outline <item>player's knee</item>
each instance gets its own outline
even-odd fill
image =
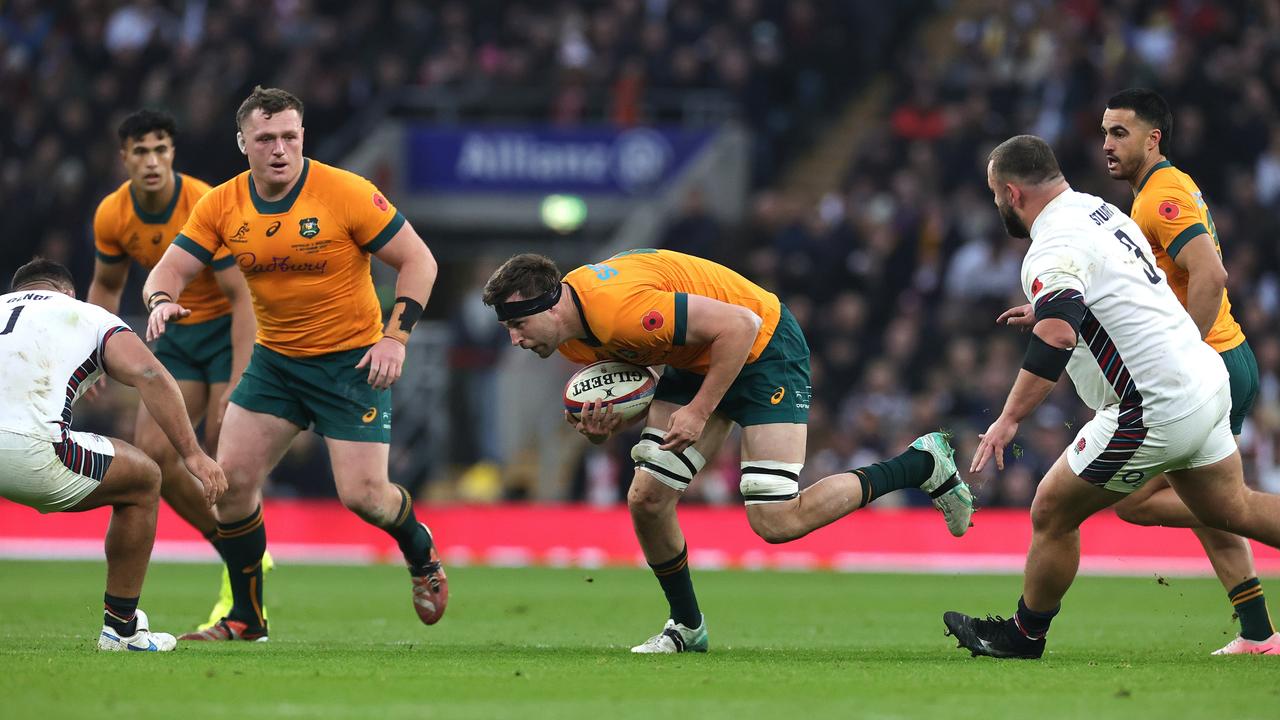
[[[1154,526],[1159,524],[1158,520],[1149,507],[1147,503],[1139,503],[1131,504],[1127,502],[1121,502],[1115,506],[1115,512],[1118,518],[1128,523],[1140,526]]]
[[[660,515],[674,505],[679,497],[663,492],[659,487],[633,481],[627,496],[628,509],[633,516],[644,517],[654,517]]]
[[[343,483],[339,488],[339,499],[345,507],[369,523],[380,526],[387,524],[394,520],[396,509],[387,508],[386,496],[387,482],[374,478],[366,478],[358,481]]]
[[[631,453],[637,472],[642,471],[662,484],[679,492],[684,492],[697,474],[705,466],[706,460],[696,449],[690,447],[679,453],[659,448],[664,440],[663,430],[647,426],[643,431],[641,440],[632,449]],[[628,495],[628,504],[634,513],[656,513],[673,502],[672,497],[645,483],[633,482]]]
[[[1056,535],[1076,529],[1068,528],[1061,510],[1055,502],[1038,497],[1033,502],[1030,513],[1030,517],[1034,533]]]
[[[795,519],[780,512],[761,513],[749,512],[748,518],[751,529],[764,541],[771,544],[779,544],[792,541],[806,534]]]
[[[160,496],[162,477],[161,469],[156,462],[141,452],[135,450],[130,452],[128,458],[120,458],[129,464],[130,469],[129,486],[131,491],[129,495],[131,500],[138,504],[158,504]]]

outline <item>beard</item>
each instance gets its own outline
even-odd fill
[[[1029,230],[1025,224],[1016,214],[1011,205],[1003,204],[998,204],[998,211],[1007,232],[1011,236],[1015,238],[1026,239],[1030,239],[1030,234]]]

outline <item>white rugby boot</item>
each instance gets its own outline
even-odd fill
[[[128,637],[121,637],[112,627],[104,625],[98,639],[97,648],[102,651],[168,652],[175,649],[177,642],[174,636],[168,633],[150,632],[147,615],[140,609],[136,609],[135,614],[137,622],[135,634]]]
[[[691,629],[670,619],[667,620],[662,631],[641,644],[632,648],[630,652],[640,654],[669,654],[685,652],[707,652],[709,645],[705,615],[699,627]]]

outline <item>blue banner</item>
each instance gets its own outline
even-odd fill
[[[677,175],[709,140],[713,131],[670,128],[556,128],[541,126],[501,127],[449,127],[411,126],[408,131],[408,188],[415,192],[506,192],[644,195],[656,190]]]

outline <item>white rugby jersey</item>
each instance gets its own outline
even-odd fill
[[[50,290],[29,290],[0,295],[0,364],[4,377],[0,384],[0,429],[19,434],[60,442],[65,429],[71,424],[73,403],[103,372],[102,353],[106,340],[117,332],[130,330],[116,315],[101,308]]]
[[[1136,224],[1119,209],[1097,197],[1068,189],[1048,203],[1030,229],[1032,243],[1022,264],[1023,291],[1037,309],[1050,299],[1080,295],[1087,309],[1067,370],[1082,400],[1095,410],[1119,404],[1121,427],[1152,427],[1178,420],[1198,408],[1229,380],[1221,357],[1201,339],[1199,331],[1168,285],[1164,272],[1156,266],[1149,244]]]

